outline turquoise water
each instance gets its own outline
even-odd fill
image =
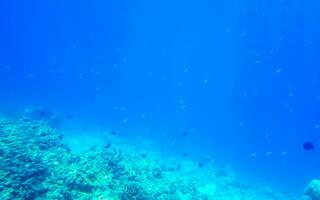
[[[196,179],[213,174],[208,180],[198,181],[194,190],[180,189],[188,187],[179,186],[176,193],[170,193],[173,199],[185,198],[214,199],[240,199],[281,199],[302,197],[309,182],[319,177],[319,95],[319,45],[320,3],[314,0],[306,2],[285,0],[262,2],[253,0],[147,1],[143,0],[97,1],[23,1],[0,2],[0,114],[15,127],[22,123],[19,119],[27,117],[34,123],[42,121],[62,135],[58,142],[68,147],[63,164],[71,157],[83,153],[84,157],[74,163],[76,170],[92,154],[101,154],[100,148],[110,145],[131,152],[121,155],[127,162],[118,165],[146,172],[152,168],[154,160],[164,164],[168,159],[177,165],[187,162],[188,170],[182,169],[182,177],[190,178],[190,173],[195,175]],[[51,184],[52,180],[67,181],[56,177],[41,177],[39,184],[49,190],[40,194],[36,192],[31,198],[59,199],[64,198],[78,199],[83,198],[94,199],[101,194],[103,199],[118,199],[128,184],[126,175],[118,179],[115,185],[106,188],[96,181],[100,176],[115,174],[107,170],[90,182],[92,190],[78,193],[79,188],[61,187]],[[168,177],[177,177],[180,172],[172,171],[159,179],[140,177],[138,185],[150,195],[146,199],[159,198],[154,196],[168,188],[154,189],[156,184],[180,180]],[[11,135],[3,130],[0,150],[16,148],[14,144],[7,146],[5,138]],[[224,193],[226,180],[235,174],[238,183],[227,184],[231,193]],[[52,196],[58,188],[71,192],[66,197]],[[143,164],[135,166],[130,155],[141,154],[145,155],[139,158]],[[4,162],[6,166],[20,163],[8,154]],[[0,193],[5,197],[13,187],[9,184],[1,187]],[[304,142],[312,142],[316,150],[306,151],[303,147]],[[45,158],[41,158],[50,171],[58,170]],[[205,188],[214,192],[205,197],[198,194]],[[103,158],[89,164],[100,169]],[[9,172],[5,167],[2,173],[23,176],[19,171]],[[216,172],[223,168],[222,178],[217,181]],[[272,197],[263,195],[275,192],[281,196]],[[42,137],[31,131],[30,137]],[[0,179],[3,183],[10,179],[5,176]],[[121,188],[111,194],[111,187]],[[38,144],[29,141],[35,150]],[[21,182],[16,182],[20,189],[24,186]],[[156,156],[149,160],[149,153]],[[72,169],[60,169],[66,173]],[[318,199],[308,193],[314,199]]]

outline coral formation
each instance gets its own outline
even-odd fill
[[[93,148],[80,154],[73,152],[64,143],[59,131],[52,128],[47,123],[26,118],[18,119],[10,119],[1,117],[0,122],[0,195],[2,200],[19,199],[33,200],[56,199],[71,200],[75,199],[86,200],[94,199],[103,200],[241,200],[285,200],[294,199],[287,196],[274,194],[270,195],[265,191],[248,186],[241,187],[235,175],[227,170],[217,169],[213,167],[198,167],[196,163],[189,161],[168,160],[161,159],[149,152],[141,154],[141,152],[130,147],[126,148],[115,144]],[[307,193],[309,194],[312,189],[308,189]]]
[[[305,195],[311,200],[320,200],[320,180],[312,180],[309,184],[305,189]]]

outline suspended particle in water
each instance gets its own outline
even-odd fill
[[[206,79],[202,81],[202,84],[207,84],[208,82],[208,80]]]
[[[126,107],[122,107],[118,109],[121,111],[126,111],[128,109]]]
[[[243,93],[242,98],[245,98],[249,95],[247,93]]]
[[[33,74],[27,74],[27,78],[31,78],[30,79],[35,77],[35,75]]]
[[[95,68],[91,68],[90,71],[90,73],[97,73],[97,69]]]
[[[187,67],[186,70],[185,68],[183,72],[186,73],[190,71]]]
[[[126,118],[122,120],[122,123],[127,123],[128,122],[128,118]]]
[[[181,110],[185,110],[187,107],[187,105],[181,105],[180,108]]]
[[[287,151],[283,151],[279,154],[282,156],[283,156],[287,155]]]
[[[53,60],[57,58],[54,56],[49,56],[48,59]]]
[[[314,43],[314,41],[310,41],[312,40],[308,41],[305,43],[308,45],[313,45]]]
[[[127,60],[127,58],[125,56],[122,60],[122,62],[126,62]]]
[[[249,156],[254,157],[258,156],[257,155],[257,153],[252,153],[250,154],[249,155]]]
[[[247,35],[247,33],[246,32],[242,32],[241,35],[241,37],[246,37]]]
[[[98,92],[102,90],[102,87],[99,86],[95,88],[95,91]]]
[[[7,64],[4,68],[8,70],[12,68],[12,66],[8,65]]]
[[[264,153],[266,154],[264,155],[269,156],[273,153],[269,151],[269,152]]]
[[[279,68],[275,70],[275,74],[278,74],[282,72],[284,70],[281,68]]]
[[[252,96],[257,96],[258,94],[258,90],[256,89],[254,89],[252,93]]]
[[[183,83],[178,83],[177,86],[180,87],[178,88],[183,87]]]
[[[84,77],[85,76],[81,73],[77,75],[77,79],[83,79]]]
[[[257,60],[258,61],[256,61],[252,64],[257,65],[261,63],[261,62]]]

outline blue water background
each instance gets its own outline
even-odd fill
[[[141,135],[159,143],[169,151],[179,154],[187,153],[194,159],[204,163],[213,158],[218,163],[229,165],[253,183],[266,183],[282,190],[300,193],[309,180],[319,177],[320,152],[320,112],[319,108],[320,44],[320,2],[315,0],[305,1],[271,0],[267,1],[247,0],[198,0],[168,0],[154,1],[140,0],[50,1],[35,0],[31,1],[3,0],[0,5],[0,109],[4,114],[20,111],[29,105],[53,110],[67,116],[72,116],[71,125],[76,130],[116,130],[119,135]],[[312,141],[316,147],[315,151],[307,152],[302,149],[304,141]]]

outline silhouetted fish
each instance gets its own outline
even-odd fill
[[[73,119],[73,116],[69,114],[67,114],[66,117],[68,119]]]
[[[315,148],[314,144],[311,142],[305,142],[303,145],[304,150],[309,151],[316,149]]]

